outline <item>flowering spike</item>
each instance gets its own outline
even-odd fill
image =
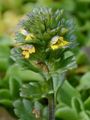
[[[63,52],[63,49],[66,49],[65,52],[68,50],[72,49],[76,44],[75,37],[72,37],[73,34],[74,36],[74,30],[75,28],[72,20],[67,17],[66,13],[62,10],[60,10],[58,9],[55,13],[52,9],[44,8],[36,8],[31,12],[21,21],[17,31],[16,34],[15,40],[16,40],[18,44],[20,43],[21,45],[17,45],[17,47],[15,49],[15,55],[13,54],[15,56],[15,60],[16,59],[24,57],[26,59],[32,58],[31,59],[32,64],[34,64],[39,68],[37,69],[42,69],[42,71],[47,72],[49,71],[49,69],[46,65],[51,64],[48,66],[52,65],[52,71],[59,69],[60,68],[59,64],[61,62],[56,59],[60,60],[62,58],[61,53],[62,50]],[[55,62],[53,63],[52,60],[53,62],[52,58],[54,58]],[[36,64],[38,60],[38,63],[43,63],[41,64]],[[21,47],[22,45],[23,47],[22,49]],[[56,63],[56,62],[57,61],[57,64],[53,64]],[[60,49],[60,52],[59,51],[58,49]],[[68,46],[69,49],[67,49]],[[63,54],[65,54],[64,51]],[[36,52],[34,51],[37,50]],[[56,50],[55,52],[53,51]],[[19,49],[21,48],[21,50]],[[52,52],[51,50],[52,48]],[[49,64],[48,62],[49,60]],[[62,62],[61,64],[63,64]],[[33,47],[30,47],[31,46]],[[55,53],[57,54],[54,54]]]

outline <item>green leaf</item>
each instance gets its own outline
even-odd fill
[[[7,71],[4,79],[7,80],[12,76],[14,77],[18,76],[18,73],[21,69],[19,65],[15,64],[13,64],[13,65],[9,67]]]
[[[0,70],[2,71],[6,71],[6,70],[9,66],[8,58],[4,57],[0,57]]]
[[[9,60],[8,62],[10,52],[10,48],[9,47],[10,43],[10,39],[7,37],[0,37],[0,70],[2,71],[4,71],[8,68],[9,64]]]
[[[8,69],[4,79],[8,80],[11,76],[15,77],[18,76],[18,80],[19,79],[26,82],[31,81],[36,81],[43,82],[43,77],[39,74],[30,70],[26,70],[20,67],[20,65],[15,64],[13,65],[8,68]]]
[[[76,59],[74,55],[71,51],[67,51],[66,53],[65,51],[65,61],[64,59],[63,63],[66,69],[73,69],[77,67],[76,60]]]
[[[78,120],[78,116],[75,111],[71,108],[67,106],[63,107],[62,107],[56,110],[56,117],[64,120]]]
[[[87,115],[85,111],[83,111],[78,115],[80,115],[79,119],[80,117],[80,120],[90,120],[90,116],[89,118],[88,113]]]
[[[10,93],[8,89],[0,89],[0,100],[5,99],[11,99],[11,97]]]
[[[0,89],[0,104],[8,107],[12,107],[12,102],[10,93],[8,89]]]
[[[8,99],[1,99],[0,102],[0,104],[5,106],[6,107],[12,107],[12,100]]]
[[[20,60],[20,62],[24,68],[31,70],[37,73],[41,72],[40,71],[40,70],[29,61],[27,60],[28,61],[22,60]]]
[[[32,71],[28,70],[20,70],[18,73],[19,78],[24,81],[26,82],[33,81],[43,82],[44,81],[41,75]]]
[[[60,88],[63,84],[64,82],[65,76],[64,72],[63,74],[58,74],[60,73],[56,74],[53,74],[52,76],[53,80],[53,84],[54,88],[55,98],[57,97],[57,93]]]
[[[60,58],[62,59],[59,59],[59,60],[55,62],[55,65],[56,73],[62,73],[68,71],[66,70],[71,70],[77,67],[76,60],[75,56],[74,55],[71,51],[65,51],[65,53],[62,53],[65,55]]]
[[[65,81],[62,87],[58,90],[57,97],[57,101],[60,103],[62,100],[63,102],[64,103],[71,106],[71,101],[74,96],[80,97],[80,95],[78,91],[73,87],[72,87],[68,81]]]
[[[33,108],[33,104],[28,100],[24,99],[22,100],[18,100],[14,102],[14,105],[15,109],[14,110],[16,115],[18,116],[19,120],[36,120],[32,112]]]
[[[71,101],[72,108],[77,112],[77,114],[84,110],[84,106],[83,103],[79,97],[73,97]]]
[[[85,109],[90,110],[90,97],[89,97],[85,100],[84,105]]]
[[[77,61],[78,65],[80,65],[87,64],[88,60],[88,58],[85,52],[81,50],[78,54],[77,57]],[[86,60],[87,58],[87,62]]]
[[[84,74],[80,80],[80,83],[78,87],[76,88],[79,90],[85,90],[90,89],[90,72],[87,72],[85,75]]]
[[[31,99],[36,99],[34,100],[39,99],[40,99],[42,95],[43,92],[42,87],[39,83],[35,82],[31,82],[26,85],[25,84],[22,86],[20,96]]]
[[[12,97],[14,100],[18,98],[19,96],[19,90],[21,86],[21,81],[17,78],[13,77],[15,78],[11,77],[10,76],[9,83],[9,87],[10,93]]]

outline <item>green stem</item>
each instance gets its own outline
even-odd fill
[[[54,98],[54,94],[52,95],[48,98],[48,104],[49,114],[49,118],[47,119],[51,120],[55,120],[55,109]]]
[[[48,112],[49,112],[48,116],[48,120],[55,120],[55,105],[54,96],[54,92],[50,94],[49,93],[48,100]],[[49,81],[49,85],[50,91],[51,91],[55,90],[53,88],[53,80],[51,78]]]

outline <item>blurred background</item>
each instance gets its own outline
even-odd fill
[[[76,94],[76,90],[80,95],[82,100],[82,103],[85,109],[88,113],[89,118],[83,119],[81,120],[89,120],[90,118],[90,0],[0,0],[0,120],[14,120],[15,118],[14,114],[13,113],[13,108],[12,103],[17,97],[18,99],[18,93],[19,92],[15,93],[16,85],[15,78],[13,83],[11,79],[14,79],[12,76],[17,76],[17,79],[21,79],[24,83],[25,82],[29,80],[29,76],[28,72],[25,72],[25,74],[22,73],[19,67],[15,65],[11,66],[9,58],[10,58],[10,48],[12,47],[13,43],[13,33],[15,32],[16,26],[19,21],[26,13],[30,12],[33,8],[42,6],[43,7],[49,7],[53,9],[54,10],[63,8],[71,16],[75,19],[77,27],[76,35],[78,43],[79,43],[78,47],[74,50],[75,53],[78,66],[76,70],[68,71],[67,75],[67,79],[68,83],[70,86],[70,90],[68,90],[68,92],[73,91],[73,96],[77,95]],[[61,114],[61,118],[57,119],[60,120],[71,120],[73,119],[66,118],[65,119],[63,114]],[[62,102],[67,102],[64,104],[68,104],[68,102],[62,99]],[[13,92],[12,92],[13,90],[15,94],[13,97]],[[71,101],[71,96],[68,95],[70,98]],[[32,76],[33,78],[33,73]],[[67,92],[66,95],[68,94]]]

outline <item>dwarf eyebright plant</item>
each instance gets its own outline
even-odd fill
[[[66,71],[75,67],[76,67],[76,63],[75,58],[73,52],[72,52],[74,47],[76,46],[76,42],[74,33],[75,27],[72,19],[68,17],[66,13],[65,14],[63,10],[57,10],[55,13],[52,9],[48,8],[36,8],[30,13],[24,18],[26,19],[21,20],[17,27],[17,30],[15,36],[15,46],[11,51],[11,56],[13,60],[17,63],[22,66],[23,69],[30,70],[38,74],[42,77],[42,80],[36,78],[36,80],[33,80],[28,83],[24,84],[20,90],[20,95],[21,99],[16,101],[14,104],[15,108],[15,112],[18,117],[22,120],[37,120],[35,119],[43,120],[47,120],[47,119],[51,120],[55,120],[55,112],[57,101],[57,94],[62,84],[65,79],[65,75]],[[46,109],[48,116],[48,117],[43,114],[43,110],[46,105]],[[44,107],[43,105],[43,100],[47,101],[47,105],[46,103]]]

